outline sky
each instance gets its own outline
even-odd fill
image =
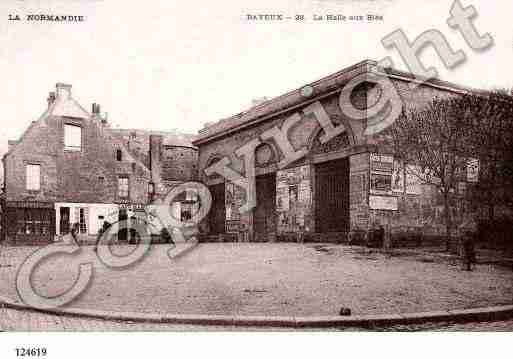
[[[184,132],[195,133],[206,123],[216,121],[247,109],[255,98],[277,96],[368,58],[379,60],[390,55],[396,68],[407,70],[397,51],[382,46],[381,39],[396,29],[402,29],[411,40],[427,30],[436,29],[444,34],[453,48],[464,50],[468,60],[454,69],[446,69],[430,47],[421,54],[424,64],[436,67],[442,79],[477,88],[513,88],[511,66],[513,59],[513,30],[510,17],[513,7],[510,1],[491,2],[472,0],[461,0],[463,6],[474,5],[479,15],[473,21],[480,34],[491,33],[495,44],[484,52],[474,52],[464,41],[461,35],[446,24],[452,0],[322,0],[196,1],[147,0],[143,1],[89,0],[1,0],[0,8],[0,75],[4,85],[0,89],[2,124],[0,128],[0,156],[7,150],[7,139],[17,139],[29,124],[40,116],[46,108],[46,98],[57,82],[71,83],[73,96],[89,111],[93,102],[100,103],[102,112],[106,112],[113,127],[164,130],[178,129]],[[80,23],[14,22],[8,20],[9,14],[19,14],[23,20],[27,14],[83,15],[86,21]],[[350,15],[376,14],[383,16],[383,21],[315,22],[312,16],[326,13]],[[292,20],[277,22],[247,21],[246,14],[276,13],[288,16],[305,15],[306,20],[300,23]]]

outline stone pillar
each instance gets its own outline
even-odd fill
[[[369,221],[369,208],[368,204],[369,184],[369,153],[365,152],[366,153],[360,153],[350,156],[350,178],[349,182],[350,202],[350,232],[353,236],[355,232],[362,233],[368,231]]]

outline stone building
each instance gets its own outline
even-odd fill
[[[184,182],[196,179],[197,149],[191,144],[192,136],[176,133],[154,132],[143,130],[112,129],[106,118],[102,117],[99,104],[93,104],[91,113],[87,112],[71,95],[71,85],[57,83],[55,92],[50,92],[47,109],[37,120],[33,121],[17,141],[9,141],[9,150],[3,157],[5,188],[3,207],[4,238],[14,240],[51,241],[67,233],[73,223],[78,223],[81,239],[94,238],[105,221],[113,223],[123,219],[145,215],[145,206],[153,200],[166,194],[170,188]],[[181,211],[181,203],[176,203],[176,211]]]
[[[200,131],[197,139],[193,142],[199,149],[199,177],[210,189],[213,200],[212,208],[204,229],[212,236],[230,237],[234,240],[269,241],[296,238],[300,232],[305,240],[328,241],[346,239],[349,232],[363,233],[375,225],[389,225],[395,233],[423,230],[423,234],[443,234],[443,205],[435,190],[404,174],[392,151],[380,134],[366,136],[365,129],[372,125],[366,117],[360,120],[346,115],[349,100],[341,97],[342,89],[350,82],[362,76],[372,77],[377,71],[386,78],[407,108],[421,108],[435,97],[457,96],[470,90],[456,85],[436,80],[419,83],[412,75],[391,69],[378,68],[375,61],[366,60],[293,91],[266,101],[236,115],[209,125]],[[350,100],[354,107],[365,113],[388,91],[372,81],[363,81],[350,92]],[[240,209],[248,200],[244,181],[232,181],[238,176],[251,177],[254,167],[256,207],[246,212]],[[218,170],[224,166],[231,168],[232,180]],[[462,192],[466,186],[462,178]]]

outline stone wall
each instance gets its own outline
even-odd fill
[[[123,147],[116,144],[108,130],[97,120],[93,118],[73,119],[61,117],[49,117],[30,126],[19,143],[5,156],[6,176],[6,199],[10,201],[17,200],[28,200],[58,202],[110,203],[118,200],[117,182],[119,174],[129,177],[130,187],[130,200],[134,202],[145,203],[147,199],[147,183],[149,179],[149,173],[127,153],[123,153],[122,161],[117,161],[116,151]],[[69,123],[80,125],[82,129],[82,150],[78,152],[69,152],[64,150],[64,125]],[[41,191],[26,191],[26,180],[25,167],[27,163],[41,164]]]
[[[187,147],[165,146],[162,155],[162,177],[166,179],[172,179],[178,181],[193,181],[197,179],[197,169],[198,153],[197,149]]]
[[[345,132],[324,144],[320,144],[318,138],[323,132],[318,123],[313,117],[305,115],[302,111],[310,103],[305,101],[304,105],[284,112],[259,123],[199,145],[199,179],[209,184],[219,183],[225,181],[221,176],[206,178],[203,171],[214,159],[229,158],[231,169],[244,174],[243,159],[235,155],[236,150],[248,142],[259,138],[267,130],[276,126],[281,128],[285,120],[293,114],[299,114],[300,121],[289,130],[287,137],[295,150],[307,149],[306,156],[281,170],[276,164],[284,158],[279,147],[272,140],[268,141],[277,158],[266,166],[257,166],[256,174],[276,172],[278,227],[278,233],[305,231],[315,231],[315,163],[348,157],[350,161],[349,181],[350,221],[351,230],[367,231],[372,225],[389,223],[393,232],[404,232],[422,229],[425,233],[440,234],[444,232],[444,217],[439,194],[431,186],[420,186],[418,193],[392,191],[386,195],[397,199],[397,210],[391,211],[371,209],[369,203],[369,194],[371,185],[370,153],[389,153],[390,149],[383,133],[372,136],[364,136],[365,125],[364,121],[347,118],[340,108],[338,92],[319,99],[332,122],[339,126],[344,126]],[[406,107],[419,109],[424,107],[435,97],[457,96],[456,92],[442,88],[426,85],[410,88],[410,81],[398,79],[391,79]],[[352,98],[354,105],[361,108],[373,106],[381,92],[374,86],[365,84],[356,88]],[[461,200],[454,210],[456,221],[461,221],[469,212],[469,208],[463,201],[463,192],[457,194]],[[297,186],[297,191],[292,187]]]

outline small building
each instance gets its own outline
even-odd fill
[[[390,147],[381,134],[365,135],[364,131],[370,124],[368,118],[356,119],[346,115],[347,100],[363,112],[372,107],[384,94],[375,81],[364,81],[352,89],[349,99],[341,96],[342,89],[358,77],[380,73],[394,87],[405,107],[420,109],[435,97],[457,96],[470,90],[438,80],[418,81],[410,74],[391,69],[378,68],[375,61],[366,60],[280,96],[262,102],[236,115],[209,125],[200,131],[197,139],[192,143],[199,148],[199,179],[209,187],[213,200],[212,209],[203,229],[212,236],[229,237],[233,240],[270,241],[297,238],[299,233],[306,240],[325,241],[344,240],[348,233],[363,233],[377,225],[389,224],[394,232],[405,232],[418,230],[435,235],[442,234],[444,229],[443,204],[434,189],[404,175]],[[254,170],[256,206],[248,211],[240,211],[247,200],[247,193],[241,184],[216,171],[208,171],[216,162],[230,168],[232,175],[246,177]]]
[[[84,240],[94,238],[105,222],[113,223],[124,219],[146,215],[145,206],[169,191],[173,186],[196,179],[197,149],[191,144],[192,136],[173,132],[154,132],[146,130],[128,130],[111,128],[106,118],[101,115],[99,105],[94,103],[90,114],[72,97],[71,85],[58,83],[55,92],[50,92],[47,108],[42,115],[27,128],[17,141],[9,141],[9,150],[3,157],[5,189],[3,206],[4,238],[19,242],[50,242],[68,233],[72,224],[77,223],[79,227],[79,239]],[[178,212],[181,206],[177,203]]]

